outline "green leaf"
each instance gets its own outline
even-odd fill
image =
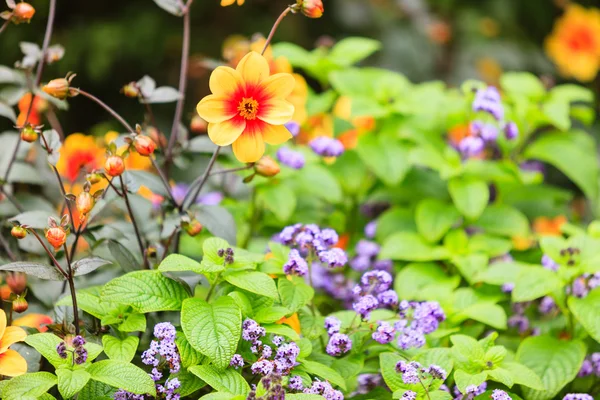
[[[337,180],[327,168],[317,165],[306,165],[298,174],[303,191],[307,194],[312,194],[329,202],[335,204],[341,202],[343,198],[343,194],[341,186]]]
[[[200,274],[212,273],[224,270],[224,266],[211,263],[204,263],[202,264],[188,257],[177,254],[171,254],[164,259],[160,264],[158,270],[162,272],[180,272],[191,271]]]
[[[487,376],[487,372],[482,372],[474,374],[468,372],[464,370],[456,370],[454,373],[454,379],[457,386],[462,393],[464,393],[467,386],[473,385],[478,386],[486,380]]]
[[[402,299],[415,300],[427,300],[423,297],[423,293],[435,292],[443,294],[446,291],[448,294],[460,284],[460,276],[448,276],[440,266],[432,263],[414,263],[406,266],[398,273],[394,282],[394,289]]]
[[[12,378],[2,390],[2,400],[15,400],[34,399],[43,395],[50,390],[53,386],[57,384],[57,377],[49,372],[38,372],[34,373],[29,373]]]
[[[125,319],[118,327],[118,330],[122,332],[144,332],[146,329],[146,315],[139,313],[130,313]]]
[[[295,312],[309,303],[312,299],[314,295],[314,289],[299,279],[289,280],[285,278],[278,278],[278,289],[282,304],[292,312]]]
[[[201,379],[214,389],[218,391],[222,391],[238,395],[246,396],[251,389],[245,379],[239,373],[232,369],[220,370],[208,365],[199,365],[189,368],[189,371]]]
[[[81,391],[90,379],[90,374],[85,370],[80,369],[76,370],[72,370],[65,368],[60,368],[55,371],[58,378],[58,390],[63,398],[68,399],[74,396]]]
[[[580,298],[569,296],[568,301],[568,305],[573,314],[594,340],[600,343],[600,288],[596,288],[590,292],[587,296]]]
[[[448,205],[441,201],[436,199],[423,199],[417,206],[415,212],[415,218],[417,229],[422,236],[430,242],[438,242],[458,220],[460,215],[454,206]]]
[[[254,319],[260,323],[272,323],[276,322],[287,315],[291,314],[290,310],[284,307],[280,306],[273,306],[273,307],[262,309],[255,313]]]
[[[300,341],[300,337],[293,328],[283,324],[263,324],[262,327],[265,328],[266,332],[286,337],[296,342]]]
[[[340,374],[333,369],[323,364],[317,362],[306,360],[299,360],[301,369],[310,374],[315,375],[324,379],[328,381],[333,384],[338,386],[344,390],[346,390],[346,383]]]
[[[180,370],[176,375],[171,375],[178,379],[181,385],[177,392],[182,397],[186,397],[197,391],[206,385],[206,383],[195,375],[188,371],[184,370]]]
[[[216,205],[209,206],[207,205],[203,205],[199,206],[193,206],[190,208],[194,209],[196,217],[201,224],[211,233],[216,236],[224,239],[233,244],[236,244],[236,224],[235,220],[231,214],[226,208]]]
[[[379,355],[379,368],[385,382],[390,390],[394,392],[401,389],[407,389],[407,385],[403,382],[401,373],[400,375],[396,370],[395,367],[398,362],[399,361],[404,359],[397,354],[389,352],[384,352]]]
[[[156,396],[156,391],[154,382],[146,372],[140,368],[132,364],[126,362],[114,360],[103,360],[92,364],[87,369],[93,380],[98,381],[117,388],[124,389],[135,394],[148,394],[151,396]]]
[[[59,272],[55,266],[35,262],[25,261],[15,262],[5,264],[0,266],[0,271],[9,271],[22,272],[28,275],[34,276],[38,278],[46,280],[61,281],[65,280],[64,276]]]
[[[556,132],[546,133],[542,135],[534,142],[528,146],[524,153],[526,158],[541,160],[549,163],[560,170],[578,186],[584,193],[587,197],[592,199],[596,198],[598,191],[598,168],[596,154],[596,145],[593,137],[585,132],[577,130],[574,130],[567,133]]]
[[[544,390],[544,385],[541,380],[539,376],[532,370],[524,365],[517,362],[503,362],[502,367],[512,373],[512,377],[514,384],[518,384],[529,387],[533,389]]]
[[[515,302],[521,302],[533,300],[544,296],[562,287],[562,282],[555,272],[542,267],[534,266],[536,267],[523,267],[518,274],[515,282],[515,286],[512,292],[512,300]]]
[[[115,259],[116,263],[126,272],[130,272],[135,271],[140,269],[141,264],[131,252],[124,246],[120,243],[114,240],[108,240],[108,248],[111,254]]]
[[[378,41],[366,38],[358,37],[350,37],[341,40],[333,47],[328,57],[338,65],[348,67],[366,58],[376,51],[380,49],[381,45]]]
[[[506,313],[502,307],[491,302],[478,302],[469,306],[460,312],[456,316],[459,320],[466,319],[472,319],[483,323],[497,329],[507,329],[507,318]]]
[[[488,203],[489,199],[489,189],[486,183],[480,180],[460,178],[454,178],[448,183],[448,188],[453,201],[459,211],[468,219],[475,220],[481,215]]]
[[[224,268],[224,257],[219,257],[217,252],[221,249],[225,249],[233,247],[228,242],[220,238],[213,237],[205,240],[202,246],[203,251],[202,268],[221,270]],[[233,248],[234,252],[234,263],[227,266],[230,269],[235,269],[253,267],[255,264],[264,260],[264,255],[255,255],[243,249]]]
[[[566,385],[575,378],[584,359],[586,354],[586,347],[580,340],[564,341],[548,336],[527,337],[519,346],[516,357],[518,361],[533,371],[540,377],[545,389],[546,390],[535,390],[527,387],[523,387],[523,393],[527,400],[545,400],[550,399],[557,395],[562,389]]]
[[[254,314],[251,303],[247,296],[243,292],[239,291],[234,291],[229,293],[228,292],[228,296],[232,298],[240,308],[243,316],[247,316],[250,317]]]
[[[401,182],[406,175],[411,166],[408,148],[400,144],[375,135],[364,135],[360,137],[356,150],[361,159],[374,174],[384,182],[387,186],[394,186]]]
[[[247,291],[271,298],[276,299],[278,298],[278,293],[276,285],[273,279],[268,275],[262,272],[245,270],[245,271],[234,272],[224,276],[224,279],[231,284]]]
[[[182,366],[187,369],[191,366],[200,364],[204,358],[202,354],[192,347],[192,346],[186,338],[182,336],[176,337],[176,344],[180,355]]]
[[[475,253],[464,256],[454,257],[452,260],[453,264],[455,264],[458,269],[463,277],[471,284],[476,283],[476,278],[479,274],[488,269],[489,258],[484,255]]]
[[[500,81],[502,88],[511,96],[521,96],[534,99],[539,99],[545,95],[546,91],[544,86],[540,79],[531,73],[527,72],[508,72],[501,76]]]
[[[468,363],[479,363],[485,359],[485,352],[482,345],[475,339],[466,335],[459,334],[451,336],[450,339],[453,345],[452,350],[452,354],[457,361],[463,364]]]
[[[25,340],[26,343],[35,349],[56,368],[66,364],[68,360],[60,358],[56,351],[56,346],[63,341],[59,337],[51,333],[37,333],[39,334],[28,335]]]
[[[113,398],[112,394],[115,390],[111,386],[90,379],[81,391],[78,396],[77,400],[110,400]]]
[[[94,286],[83,289],[79,289],[77,292],[77,298],[78,308],[99,319],[101,319],[119,306],[118,304],[101,300],[101,286]],[[55,305],[64,306],[72,306],[72,299],[70,295],[66,295],[59,300]]]
[[[486,208],[476,223],[477,226],[483,229],[487,233],[495,234],[503,236],[513,237],[514,236],[527,237],[530,232],[528,219],[525,215],[515,208],[507,205],[499,204],[495,204]]]
[[[220,369],[226,368],[229,364],[231,358],[235,353],[241,333],[241,312],[234,300],[227,296],[218,298],[214,303],[210,304],[198,298],[189,299],[184,301],[181,313],[181,324],[187,339],[194,348],[211,359],[214,365]]]
[[[382,246],[379,256],[380,259],[388,259],[410,261],[426,261],[441,260],[449,258],[449,254],[447,250],[440,246],[434,246],[426,242],[422,237],[415,233],[411,232],[398,232],[388,237],[385,241]]]
[[[264,208],[272,212],[280,221],[285,222],[291,218],[296,208],[296,195],[293,190],[284,184],[271,184],[259,186],[257,189],[258,198]]]
[[[118,278],[114,279],[106,284],[102,293],[104,300],[130,305],[140,312],[145,313],[158,311],[179,310],[184,299],[188,298],[189,296],[184,286],[180,283],[165,277],[159,271],[135,271]]]
[[[103,335],[102,340],[104,351],[110,359],[112,359],[127,362],[131,361],[135,355],[139,342],[139,338],[136,336],[128,336],[123,339],[108,335]]]
[[[513,386],[514,382],[513,377],[511,371],[504,368],[494,368],[496,369],[487,370],[487,378],[499,382],[506,386],[510,388]]]

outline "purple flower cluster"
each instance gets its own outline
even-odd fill
[[[525,314],[526,309],[530,306],[531,302],[521,302],[512,304],[513,315],[509,318],[507,322],[508,326],[513,328],[517,328],[519,333],[524,333],[528,331],[530,326],[529,320]]]
[[[284,146],[279,149],[276,154],[279,161],[283,164],[291,168],[299,170],[303,168],[305,164],[305,159],[303,154],[299,152],[292,150],[289,148]]]
[[[406,390],[402,395],[401,399],[404,400],[416,400],[417,396],[417,393],[411,390]]]
[[[304,264],[299,264],[299,257],[305,258],[311,254],[315,254],[323,264],[331,268],[344,266],[348,261],[346,253],[340,248],[332,247],[338,242],[339,237],[335,230],[327,228],[321,230],[316,224],[296,224],[284,228],[278,237],[280,242],[293,248],[297,252],[290,252],[290,257],[294,256],[292,260],[288,260],[287,267],[289,271],[300,272],[304,272]]]
[[[557,306],[553,298],[549,296],[544,296],[546,297],[543,297],[538,306],[538,311],[542,314],[547,315],[551,313],[557,309]]]
[[[403,300],[399,305],[399,314],[402,319],[395,323],[394,327],[398,335],[398,346],[405,350],[411,348],[421,348],[425,343],[425,335],[433,332],[438,329],[440,323],[447,319],[444,313],[438,302],[410,302]]]
[[[393,265],[391,260],[375,260],[380,250],[380,246],[374,242],[366,240],[360,240],[355,247],[356,256],[350,261],[350,266],[357,271],[365,271],[371,268],[390,271]]]
[[[288,260],[283,266],[283,271],[286,275],[290,275],[305,276],[308,272],[308,265],[306,261],[301,256],[297,249],[291,249],[288,256]]]
[[[85,339],[82,336],[78,335],[71,340],[71,344],[74,349],[68,349],[65,341],[61,341],[56,347],[57,354],[63,359],[67,359],[69,351],[73,354],[73,362],[78,365],[80,365],[86,362],[88,355],[87,351],[84,346],[86,343]]]
[[[302,391],[304,388],[303,382],[301,377],[297,375],[293,376],[289,379],[288,387],[290,390],[297,391]]]
[[[314,139],[308,144],[314,152],[319,155],[325,157],[338,157],[344,153],[344,146],[338,139],[322,136]]]
[[[330,336],[329,342],[326,347],[326,351],[329,355],[334,356],[339,356],[346,353],[351,350],[352,346],[352,341],[348,335],[340,333],[335,333]]]
[[[382,384],[383,380],[382,376],[378,373],[369,373],[367,374],[362,374],[357,377],[358,386],[355,393],[358,394],[365,394],[369,393],[374,389]]]
[[[379,270],[373,270],[363,274],[358,285],[353,288],[353,292],[357,300],[352,305],[354,310],[364,319],[368,319],[371,312],[381,306],[395,307],[398,303],[398,298],[396,292],[390,289],[392,282],[392,276],[387,271]]]
[[[230,362],[230,366],[236,369],[241,368],[244,366],[244,361],[243,357],[239,354],[234,354],[231,359]]]
[[[545,254],[542,256],[541,263],[544,268],[545,268],[555,272],[558,271],[559,267],[560,267],[558,263],[557,263],[549,256]]]
[[[281,375],[287,375],[296,364],[296,360],[300,352],[299,348],[294,342],[284,343],[284,339],[279,336],[274,336],[272,342],[277,348],[275,355],[272,360],[270,359],[273,355],[273,349],[269,346],[263,343],[260,338],[266,335],[265,329],[252,319],[246,319],[242,325],[242,339],[252,343],[251,350],[254,354],[260,354],[259,359],[251,365],[251,370],[253,374],[261,375],[265,376],[274,373]],[[243,366],[243,360],[235,354],[230,362],[230,366]]]
[[[386,344],[392,342],[395,336],[395,330],[393,326],[389,323],[384,321],[379,321],[376,331],[372,334],[372,338],[376,341],[381,344]]]
[[[598,377],[600,377],[600,352],[595,352],[597,353],[593,353],[584,360],[580,369],[577,376],[582,377],[589,376],[593,374]]]
[[[498,389],[494,389],[491,395],[492,400],[512,400],[512,399],[505,391]]]
[[[600,272],[597,272],[593,274],[586,273],[576,278],[571,285],[571,286],[566,288],[566,292],[576,297],[581,298],[586,297],[590,291],[600,286]]]
[[[487,382],[484,382],[478,386],[474,385],[470,385],[465,388],[465,393],[463,393],[457,388],[459,387],[454,387],[454,400],[470,400],[477,396],[481,395],[486,391],[487,387]]]
[[[315,394],[323,396],[327,400],[344,400],[343,394],[339,391],[334,389],[329,382],[325,381],[321,381],[317,379],[317,380],[313,381],[311,387],[303,389],[303,393],[310,394]]]
[[[486,88],[477,90],[472,105],[473,112],[484,112],[490,114],[498,121],[504,120],[504,109],[501,103],[501,97],[496,87],[489,86]]]
[[[294,121],[291,121],[287,123],[286,122],[285,126],[292,135],[292,136],[296,137],[299,134],[300,130],[300,124]]]
[[[181,384],[178,378],[168,378],[164,385],[156,384],[157,393],[160,393],[165,400],[180,400],[180,394],[174,392],[180,388]]]
[[[594,400],[594,399],[591,395],[583,393],[568,393],[570,394],[566,394],[563,398],[563,400]]]
[[[396,371],[402,375],[402,379],[405,384],[416,384],[423,380],[428,378],[437,379],[443,381],[447,378],[447,372],[441,367],[433,364],[425,368],[422,367],[421,364],[415,361],[406,362],[401,360],[395,366]]]

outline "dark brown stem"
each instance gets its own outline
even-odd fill
[[[4,237],[4,235],[0,234],[0,244],[4,249],[7,255],[11,260],[12,262],[17,261],[17,258],[10,248],[9,244]]]
[[[178,90],[180,95],[180,96],[177,102],[169,140],[165,155],[165,164],[167,165],[171,160],[174,147],[177,139],[185,98],[185,91],[187,83],[188,61],[189,57],[190,37],[190,12],[191,1],[188,2],[183,11],[183,29],[182,50]]]
[[[281,14],[276,21],[273,26],[266,40],[265,45],[261,53],[263,56],[271,42],[278,27],[282,21],[292,9],[292,8],[288,6]]]
[[[116,119],[131,133],[135,133],[135,130],[127,123],[128,122],[109,106],[98,98],[90,93],[87,92],[80,89],[75,89],[78,93],[90,99],[95,102],[103,108],[108,112]]]
[[[76,298],[76,294],[74,282],[74,272],[72,268],[68,250],[66,244],[63,244],[65,255],[67,262],[69,275],[67,279],[69,285],[71,296],[73,308],[75,331],[76,335],[79,335],[80,331],[77,300]]]
[[[0,186],[0,193],[2,193],[15,207],[20,213],[24,212],[24,208],[20,205],[15,197],[11,194],[7,192],[4,188],[5,187]]]
[[[133,211],[127,194],[127,190],[123,181],[122,176],[119,176],[123,197],[125,201],[126,206],[133,225],[139,247],[140,247],[141,254],[144,261],[144,267],[149,270],[149,267],[146,256],[145,252],[145,248]]]
[[[10,18],[8,18],[2,25],[0,28],[0,34],[1,34],[5,31],[8,26],[10,22]]]
[[[221,174],[226,174],[228,173],[241,171],[251,169],[254,165],[255,164],[252,164],[242,167],[228,169],[210,172],[210,176]]]
[[[79,239],[82,232],[83,224],[83,222],[82,222],[75,232],[74,241],[71,247],[71,253],[70,251],[71,257],[72,258],[73,258],[75,254],[77,243]]]
[[[161,261],[165,259],[168,253],[168,250],[174,238],[177,234],[179,230],[179,227],[176,227],[173,231],[171,235],[169,237],[165,245],[165,250],[162,258]]]
[[[115,192],[119,197],[123,197],[123,194],[115,187],[113,183],[112,184],[113,179],[107,181],[109,185]],[[105,192],[106,194],[106,191]]]
[[[178,204],[175,199],[171,191],[171,188],[166,177],[158,164],[157,164],[155,159],[151,156],[149,156],[150,159],[152,164],[156,170],[170,199],[177,208],[181,211],[182,209],[181,204]]]
[[[30,114],[32,110],[34,97],[34,88],[38,88],[40,84],[46,58],[45,56],[51,39],[55,14],[56,8],[56,0],[50,0],[49,5],[49,13],[46,28],[44,39],[41,52],[41,57],[37,67],[35,83],[31,89],[32,97],[28,109],[24,125],[28,124]],[[15,146],[5,173],[4,181],[6,181],[14,163],[22,140],[18,140]]]
[[[27,231],[33,234],[37,239],[44,249],[55,265],[59,271],[65,278],[66,279],[68,279],[68,275],[60,265],[58,261],[57,261],[55,257],[45,244],[41,238],[33,228],[27,228]]]
[[[217,146],[211,158],[207,167],[202,176],[198,177],[191,185],[182,203],[183,209],[186,209],[193,204],[194,204],[202,188],[208,179],[211,170],[214,165],[220,151],[221,147]],[[195,190],[194,189],[195,186],[197,186]]]

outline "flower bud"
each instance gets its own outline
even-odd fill
[[[156,147],[156,144],[150,137],[142,135],[137,135],[134,139],[134,146],[139,155],[148,156],[152,155]]]
[[[121,92],[127,97],[133,98],[137,98],[140,94],[140,92],[135,82],[131,82],[126,85],[122,87]]]
[[[64,78],[60,78],[58,79],[54,79],[52,80],[42,88],[44,92],[54,97],[62,100],[67,98],[69,94],[70,90],[70,84],[68,80]]]
[[[47,229],[45,236],[49,243],[53,246],[56,251],[65,244],[67,235],[65,230],[61,226],[58,226]]]
[[[201,223],[195,219],[194,219],[189,222],[183,222],[182,225],[183,229],[185,230],[187,234],[191,236],[195,236],[199,234],[202,231],[203,227]]]
[[[26,237],[27,235],[27,230],[21,226],[13,226],[13,228],[11,230],[11,235],[16,238],[18,239],[22,239]]]
[[[277,162],[268,156],[263,156],[255,165],[255,170],[258,175],[265,177],[272,177],[276,175],[280,172],[280,168]]]
[[[18,313],[20,313],[25,312],[28,308],[28,304],[25,298],[18,296],[12,303],[12,310]]]
[[[93,185],[99,183],[102,179],[102,175],[98,173],[94,172],[89,174],[86,177],[87,182],[88,182]]]
[[[205,133],[207,129],[207,122],[199,116],[197,115],[192,118],[190,125],[190,128],[192,132],[199,133]]]
[[[303,14],[310,18],[319,18],[323,15],[324,9],[323,5],[322,0],[298,0],[298,3]]]
[[[81,220],[85,219],[85,215],[91,211],[94,206],[95,201],[93,196],[87,191],[83,191],[77,196],[76,201],[76,207],[78,211],[81,215],[80,218]]]
[[[124,161],[122,157],[117,155],[112,155],[107,158],[104,167],[107,174],[113,177],[119,176],[123,173],[125,169],[125,165]]]
[[[35,13],[35,8],[28,3],[22,2],[17,3],[13,10],[13,15],[12,20],[16,23],[29,23],[31,19]]]
[[[12,292],[18,295],[22,294],[25,290],[27,286],[27,278],[25,274],[17,272],[15,273],[11,273],[6,276],[6,282],[8,286]]]
[[[27,125],[21,129],[20,135],[22,140],[29,143],[35,142],[38,138],[38,134],[34,127],[30,126],[32,125]]]
[[[8,285],[4,285],[0,286],[0,298],[4,301],[9,301],[12,295],[12,292]]]

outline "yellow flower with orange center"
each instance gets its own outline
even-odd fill
[[[12,377],[25,374],[27,371],[27,362],[18,352],[9,348],[13,343],[24,341],[27,335],[22,328],[15,326],[7,326],[7,321],[5,312],[0,309],[0,375],[8,376]]]
[[[211,75],[209,84],[212,94],[201,100],[197,106],[197,113],[208,122],[208,134],[211,140],[220,147],[232,144],[234,155],[240,162],[255,162],[264,154],[265,144],[278,145],[293,137],[284,125],[291,120],[295,107],[285,99],[293,90],[294,80],[291,74],[283,73],[271,75],[267,59],[255,52],[251,52],[242,59],[236,69],[223,66],[216,68]]]
[[[75,182],[77,178],[96,169],[101,169],[104,158],[105,150],[99,146],[95,138],[81,133],[75,133],[66,137],[60,151],[60,157],[56,166],[61,176],[67,178],[68,182]]]
[[[596,75],[600,66],[600,9],[587,9],[576,4],[570,4],[561,18],[556,21],[553,31],[547,38],[545,44],[546,51],[549,56],[556,64],[560,73],[567,78],[572,77],[581,81],[591,81]]]

